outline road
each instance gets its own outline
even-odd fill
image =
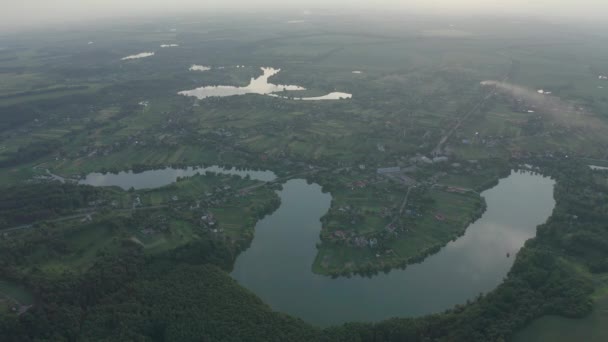
[[[409,197],[411,190],[416,186],[410,186],[405,196],[399,211],[398,215],[394,218],[392,222],[388,224],[385,228],[386,229],[392,225],[402,216],[405,209],[407,205]]]
[[[59,222],[64,221],[81,218],[85,218],[86,216],[91,215],[95,213],[96,212],[92,211],[91,212],[66,216],[50,220],[46,220],[42,222]],[[0,230],[0,232],[5,232],[14,231],[32,228],[35,224],[29,224],[25,225],[22,225]]]
[[[277,183],[281,183],[290,179],[321,171],[323,169],[315,169],[282,177],[268,182],[264,182],[236,190],[239,191],[243,191],[248,192],[267,185]],[[61,217],[49,220],[40,221],[52,223],[85,218],[90,215],[97,213],[97,210],[90,210],[85,212]],[[168,203],[159,205],[140,207],[125,209],[116,209],[116,211],[123,212],[138,210],[150,210],[164,208],[168,207]],[[34,228],[34,223],[24,225],[16,226],[4,229],[0,229],[0,232],[8,232]]]
[[[442,154],[443,148],[445,144],[449,139],[461,126],[464,122],[468,120],[470,116],[480,109],[483,104],[488,100],[497,94],[497,90],[495,88],[491,93],[487,95],[477,103],[473,107],[469,112],[465,113],[449,131],[442,137],[437,145],[430,154],[436,156]],[[506,82],[510,77],[512,72],[511,70],[503,77],[501,82]],[[513,64],[511,68],[513,70]]]
[[[70,215],[48,220],[40,221],[36,223],[45,222],[53,223],[72,220],[77,219],[83,219],[90,215],[96,214],[98,212],[95,210],[91,210],[86,212],[77,214]],[[168,206],[166,203],[162,205],[156,205],[152,206],[140,207],[129,209],[116,209],[116,211],[123,212],[133,211],[140,210],[148,210],[164,208]],[[17,226],[4,229],[0,229],[0,232],[7,232],[20,230],[33,228],[35,223]]]

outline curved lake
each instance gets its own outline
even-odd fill
[[[487,293],[500,284],[513,264],[515,254],[529,238],[535,236],[536,226],[545,222],[552,212],[555,204],[553,194],[554,180],[527,172],[515,173],[501,180],[497,186],[482,193],[489,207],[480,220],[469,226],[464,236],[449,244],[438,253],[429,257],[421,263],[370,278],[358,277],[333,279],[313,274],[311,269],[315,256],[321,225],[319,219],[329,210],[331,195],[322,193],[320,185],[306,183],[303,179],[286,182],[279,194],[282,200],[281,207],[273,214],[258,222],[251,247],[238,257],[232,275],[238,282],[258,295],[275,310],[294,315],[314,324],[323,326],[353,321],[377,321],[393,317],[409,317],[439,312],[465,302],[482,292]]]
[[[235,168],[229,169],[216,166],[204,167],[170,168],[152,170],[136,173],[130,171],[115,173],[93,173],[89,174],[77,183],[95,186],[117,186],[127,190],[132,187],[137,190],[141,189],[156,188],[175,183],[178,177],[188,177],[193,176],[198,173],[202,174],[209,172],[231,175],[237,175],[243,177],[249,176],[251,179],[263,181],[267,182],[276,179],[276,175],[270,171],[239,170]]]

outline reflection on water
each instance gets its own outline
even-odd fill
[[[276,175],[270,171],[237,170],[237,168],[227,169],[215,166],[209,167],[190,167],[181,169],[169,168],[146,171],[139,173],[133,173],[132,171],[115,173],[92,173],[87,175],[84,179],[79,181],[80,184],[96,186],[117,186],[127,190],[133,187],[134,189],[157,188],[174,183],[178,177],[186,177],[193,176],[198,173],[203,174],[206,172],[211,172],[232,175],[237,175],[242,177],[249,176],[251,179],[263,181],[271,181],[276,179]]]
[[[377,321],[393,317],[418,316],[442,311],[473,298],[482,292],[489,292],[501,283],[511,267],[516,254],[526,240],[535,236],[536,226],[545,222],[554,208],[553,190],[554,182],[550,179],[528,173],[512,173],[495,187],[483,193],[488,207],[482,218],[468,227],[466,234],[419,264],[409,266],[404,270],[395,270],[369,278],[358,277],[333,279],[311,273],[311,267],[317,252],[315,245],[319,243],[320,219],[330,207],[331,196],[321,192],[320,186],[297,180],[287,182],[279,193],[282,201],[281,206],[274,214],[258,222],[251,247],[238,257],[232,276],[241,284],[254,292],[274,309],[299,317],[316,325],[329,325],[352,321]]]
[[[279,85],[268,82],[269,78],[279,73],[281,69],[267,68],[262,68],[263,74],[257,78],[252,78],[247,86],[243,87],[227,86],[208,86],[179,92],[180,95],[195,97],[199,99],[203,99],[211,97],[223,97],[239,95],[252,94],[268,95],[276,97],[287,98],[285,94],[275,94],[281,92],[306,90],[306,88],[295,85]],[[344,98],[352,98],[351,94],[335,92],[324,96],[304,98],[296,98],[299,100],[336,100]],[[199,66],[194,66],[189,70],[198,70],[193,68]]]

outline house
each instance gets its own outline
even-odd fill
[[[335,230],[334,235],[337,239],[338,238],[342,240],[346,239],[347,236],[345,232],[340,230],[336,231]]]
[[[368,183],[362,180],[358,181],[353,184],[354,187],[361,188],[365,188],[367,184]]]
[[[138,207],[142,205],[141,200],[139,196],[137,196],[134,200],[132,204],[133,207]]]
[[[425,156],[423,156],[418,159],[423,163],[427,164],[431,164],[434,162],[431,159]]]
[[[82,223],[87,222],[92,222],[92,218],[91,214],[87,214],[81,221]]]
[[[412,186],[416,184],[417,183],[415,179],[412,178],[405,175],[399,175],[399,176],[395,178],[400,181],[403,184],[407,186]]]
[[[151,235],[156,233],[156,230],[152,228],[144,228],[146,229],[142,229],[141,232],[145,235]]]
[[[468,191],[467,189],[456,187],[451,186],[447,188],[446,191],[452,193],[461,193],[459,194],[467,193]]]
[[[209,214],[201,216],[201,221],[206,224],[210,226],[214,226],[216,223],[214,216],[212,213],[209,213]]]

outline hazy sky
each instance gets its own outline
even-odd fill
[[[0,29],[17,28],[61,22],[67,23],[92,19],[98,19],[116,16],[125,17],[163,13],[176,13],[197,10],[212,11],[227,10],[263,10],[269,8],[291,10],[297,13],[307,9],[315,9],[347,7],[351,9],[365,9],[384,10],[393,12],[397,9],[401,10],[422,11],[434,13],[475,14],[518,14],[549,17],[572,17],[582,20],[602,20],[608,12],[608,0],[0,0]]]

